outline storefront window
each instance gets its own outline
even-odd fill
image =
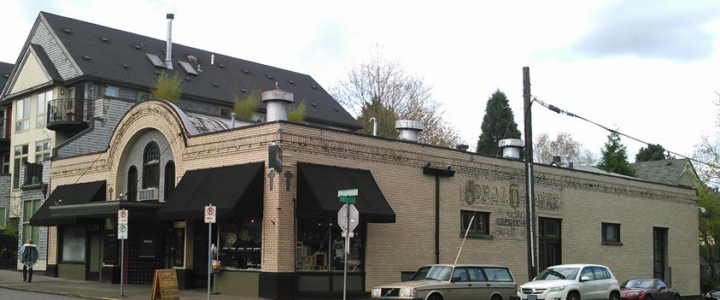
[[[62,246],[62,262],[85,262],[85,255],[86,251],[85,246],[86,238],[85,229],[76,227],[63,227]]]
[[[243,218],[231,219],[220,223],[220,241],[219,258],[223,269],[261,269],[261,264],[262,218],[256,218],[247,217]]]
[[[339,226],[330,222],[321,222],[305,220],[298,220],[298,235],[296,245],[296,269],[306,271],[340,271],[344,269],[344,239],[341,235],[341,230]],[[364,227],[362,224],[354,230],[354,237],[350,239],[350,254],[348,254],[348,272],[362,272],[364,265]]]

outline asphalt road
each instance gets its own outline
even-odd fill
[[[76,300],[81,298],[78,298],[54,295],[48,294],[38,293],[22,291],[11,290],[2,288],[0,288],[0,299],[27,300]]]

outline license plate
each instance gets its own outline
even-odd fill
[[[528,295],[527,298],[527,300],[537,300],[537,295]]]

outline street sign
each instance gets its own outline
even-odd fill
[[[204,212],[204,217],[205,223],[216,223],[216,215],[217,211],[216,206],[205,206]]]
[[[118,227],[118,239],[123,240],[129,239],[128,238],[128,225],[126,224],[119,224]]]
[[[338,193],[339,201],[348,204],[354,204],[356,198],[358,194],[358,190],[357,189],[354,189],[350,190],[339,190]]]
[[[123,224],[127,225],[128,223],[129,213],[127,210],[123,209],[119,210],[118,211],[118,224]]]
[[[353,204],[344,204],[338,212],[338,223],[344,232],[347,231],[353,232],[359,223],[359,212]],[[347,211],[349,205],[349,212]],[[347,218],[349,213],[349,219]]]

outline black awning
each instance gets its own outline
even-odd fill
[[[225,218],[235,216],[261,216],[263,208],[263,174],[264,162],[188,171],[184,175],[162,208],[158,210],[157,215],[160,220],[189,220],[203,218],[204,214],[204,207],[211,204],[217,207],[217,218]]]
[[[304,163],[298,163],[298,200],[297,209],[299,218],[312,217],[318,217],[321,213],[333,220],[337,218],[337,212],[343,205],[338,198],[338,190],[358,189],[358,194],[355,205],[360,214],[360,220],[375,223],[394,223],[396,215],[379,188],[370,171]]]
[[[34,214],[30,220],[30,225],[35,226],[52,226],[69,224],[73,224],[77,223],[78,215],[69,215],[57,216],[52,214],[50,207],[62,207],[86,204],[92,202],[100,202],[105,201],[105,195],[106,181],[92,182],[57,186],[38,211]]]

